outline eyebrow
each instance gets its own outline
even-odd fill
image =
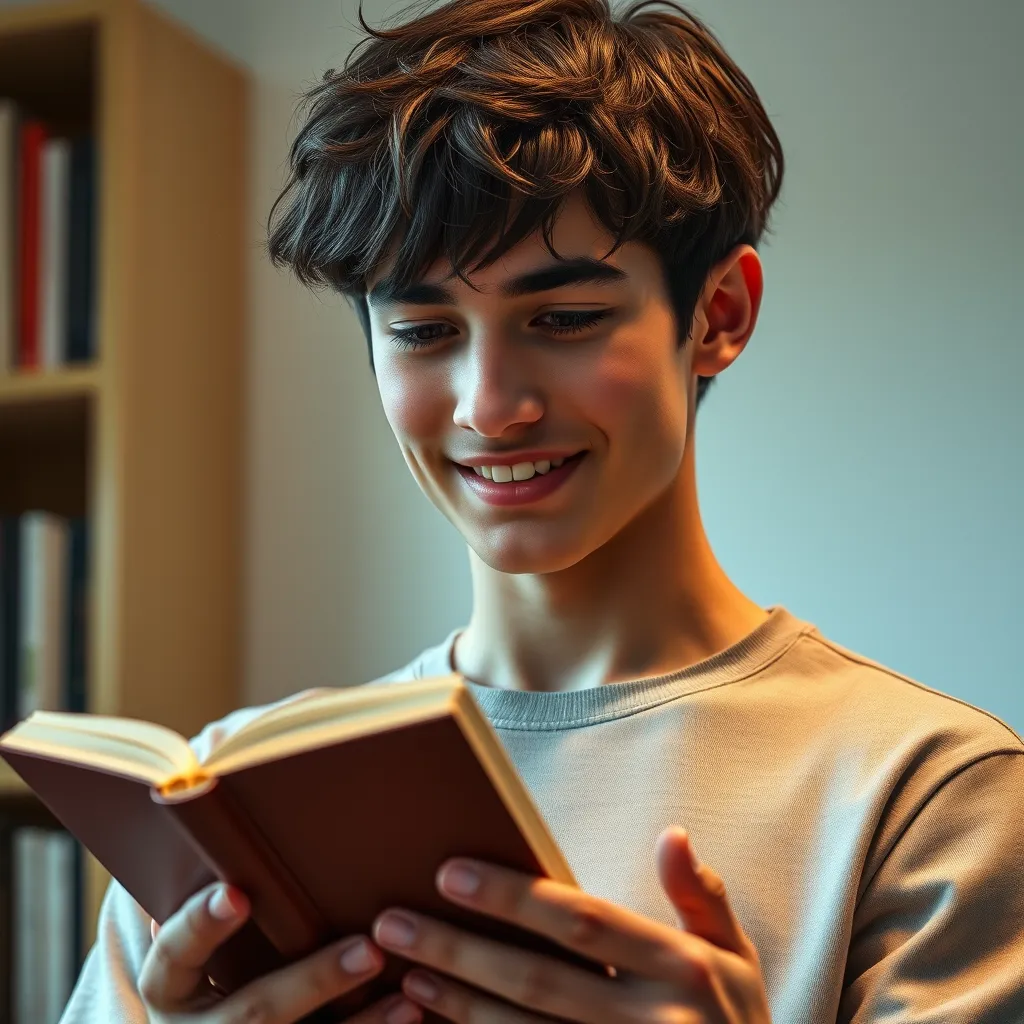
[[[589,257],[579,257],[567,260],[560,260],[550,265],[529,271],[503,282],[498,293],[507,299],[550,290],[567,285],[584,283],[603,284],[615,283],[628,279],[628,274],[623,270],[603,261]],[[384,278],[371,289],[367,299],[369,306],[380,307],[398,304],[457,304],[454,293],[443,285],[420,281],[401,288],[392,279]]]

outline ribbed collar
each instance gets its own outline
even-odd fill
[[[566,692],[531,692],[493,689],[466,680],[466,684],[482,709],[496,728],[541,731],[582,727],[630,715],[697,691],[747,678],[781,656],[802,635],[816,631],[814,626],[794,616],[781,606],[768,607],[769,618],[740,641],[713,656],[677,672],[633,681],[613,683],[586,690]],[[455,629],[444,642],[426,653],[419,667],[423,676],[446,674],[453,671],[453,649],[461,629]]]

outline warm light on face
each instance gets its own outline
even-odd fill
[[[379,287],[370,309],[374,360],[383,409],[418,485],[485,563],[504,572],[546,573],[573,565],[616,535],[678,478],[687,434],[687,354],[676,343],[675,319],[655,252],[639,243],[627,243],[608,256],[613,239],[590,214],[583,200],[573,197],[555,222],[552,238],[562,263],[557,265],[540,237],[529,237],[489,267],[469,276],[476,291],[438,265],[402,295]],[[506,481],[503,468],[490,481],[455,464],[475,460],[486,464],[516,461],[522,478],[527,460],[535,466],[529,479]],[[569,474],[563,465],[537,474],[536,465],[586,452]],[[384,278],[383,274],[371,283],[370,295]]]

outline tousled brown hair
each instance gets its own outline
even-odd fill
[[[451,0],[393,28],[373,29],[358,15],[367,36],[352,50],[341,71],[330,70],[302,98],[309,112],[291,147],[289,180],[269,211],[267,251],[274,266],[290,267],[304,285],[328,285],[351,300],[370,344],[366,281],[387,254],[396,256],[389,280],[409,285],[442,256],[465,283],[467,271],[487,266],[537,229],[554,257],[550,234],[561,205],[571,192],[581,188],[594,214],[616,240],[610,253],[628,240],[648,243],[663,267],[682,345],[709,270],[739,243],[758,244],[783,181],[782,146],[753,87],[703,22],[673,0],[636,0],[614,15],[607,0]],[[698,405],[711,378],[699,378]]]

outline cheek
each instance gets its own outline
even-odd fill
[[[679,378],[679,368],[672,358],[662,358],[647,347],[629,346],[607,354],[582,391],[595,423],[606,433],[613,457],[633,459],[645,464],[676,458],[681,454],[686,434],[686,405],[685,390]]]
[[[443,431],[444,415],[444,390],[437,382],[424,379],[423,374],[414,374],[400,364],[385,361],[377,370],[377,381],[383,409],[396,438],[401,442],[410,443],[437,436]]]

